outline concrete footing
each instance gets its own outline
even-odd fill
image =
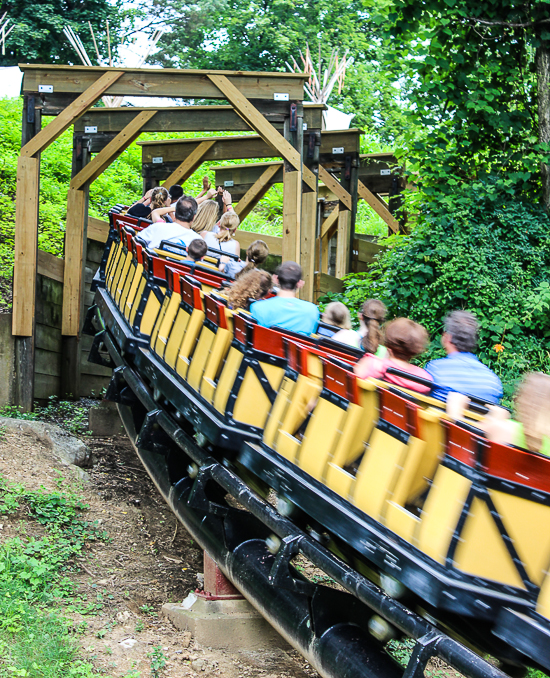
[[[93,436],[106,437],[116,435],[120,435],[124,433],[124,429],[115,404],[107,401],[102,401],[99,405],[91,408],[89,412],[89,430]]]
[[[166,603],[162,608],[163,612],[178,629],[191,632],[195,639],[201,646],[219,649],[242,650],[257,650],[269,648],[289,649],[289,645],[251,605],[246,599],[210,600],[191,592],[181,604]]]

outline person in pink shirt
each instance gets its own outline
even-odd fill
[[[371,377],[383,380],[401,387],[421,393],[428,393],[432,390],[428,387],[402,377],[386,373],[388,368],[392,367],[427,380],[432,381],[431,377],[424,369],[410,364],[410,360],[415,356],[424,352],[428,342],[428,333],[424,327],[407,318],[397,318],[386,325],[385,332],[385,339],[384,343],[387,350],[387,356],[382,359],[367,353],[355,366],[354,371],[359,378],[366,379]]]

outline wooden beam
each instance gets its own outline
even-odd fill
[[[102,75],[95,82],[91,83],[85,91],[59,115],[27,143],[21,150],[21,156],[32,157],[46,148],[56,139],[83,113],[90,107],[104,94],[107,89],[123,75],[123,71],[117,70],[112,70]]]
[[[156,110],[143,111],[135,116],[133,120],[100,152],[71,180],[70,187],[77,190],[81,188],[86,184],[90,184],[101,175],[110,164],[140,135],[143,125],[156,115]]]
[[[331,212],[327,218],[323,222],[321,228],[321,238],[330,237],[329,232],[333,232],[333,227],[337,222],[338,217],[339,213],[339,209],[337,205]]]
[[[88,217],[88,228],[87,237],[92,240],[102,243],[106,243],[108,238],[109,230],[109,223],[100,219],[92,217]]]
[[[55,256],[50,253],[38,249],[37,264],[37,273],[51,279],[55,280],[62,283],[64,279],[64,259]]]
[[[325,168],[320,165],[319,168],[319,180],[323,182],[338,198],[345,206],[348,210],[352,209],[352,199],[350,193],[344,188],[341,185]]]
[[[317,213],[317,193],[313,191],[302,193],[302,207],[300,237],[300,263],[302,270],[304,282],[304,286],[300,291],[300,298],[312,302],[314,298],[315,255],[316,251],[315,245],[316,239]]]
[[[267,192],[271,186],[271,180],[276,173],[280,170],[280,166],[276,164],[267,167],[250,189],[239,201],[235,210],[242,221],[252,210],[258,202]]]
[[[343,291],[343,284],[341,280],[325,273],[315,273],[315,301],[329,291],[339,293]]]
[[[391,230],[395,233],[399,233],[399,223],[389,211],[360,180],[358,183],[358,193],[359,197],[365,200],[369,205],[388,225]]]
[[[68,193],[65,250],[65,263],[63,297],[62,332],[63,336],[78,336],[80,329],[80,317],[82,300],[84,241],[85,230],[84,226],[86,213],[86,191],[70,188]]]
[[[206,106],[183,106],[161,108],[155,117],[144,125],[142,132],[215,132],[250,131],[250,127],[230,105],[210,105]],[[126,107],[119,108],[97,107],[88,110],[74,123],[74,133],[83,135],[87,126],[97,127],[97,134],[117,134],[134,118],[136,114],[149,109]],[[255,105],[266,119],[279,130],[283,129],[284,117],[288,115],[289,102],[277,102],[264,99],[255,101]],[[303,103],[304,123],[311,129],[321,129],[324,105]]]
[[[349,248],[350,240],[349,231],[351,219],[351,212],[348,210],[339,210],[338,219],[337,242],[335,273],[336,277],[341,279],[348,273],[349,263]]]
[[[18,160],[16,196],[16,223],[14,248],[15,252],[13,290],[13,301],[12,332],[14,336],[32,337],[35,311],[37,247],[37,231],[39,187],[40,159],[32,157],[20,156]]]
[[[261,240],[265,242],[269,249],[269,255],[282,256],[282,250],[283,238],[250,231],[238,230],[238,231],[235,237],[240,244],[242,250],[246,250],[254,241]]]
[[[105,93],[112,96],[141,96],[222,99],[226,98],[207,77],[212,72],[228,78],[246,97],[273,100],[275,92],[288,94],[290,100],[302,100],[304,83],[308,76],[304,73],[227,71],[192,70],[174,69],[144,69],[124,69],[123,74]],[[23,93],[38,93],[39,85],[52,85],[54,94],[48,97],[64,94],[80,93],[96,81],[100,75],[118,72],[118,68],[75,66],[60,66],[19,64],[24,74],[22,89]]]
[[[312,190],[316,191],[317,179],[311,170],[302,164],[300,152],[293,147],[265,118],[252,104],[242,92],[225,76],[210,73],[208,77],[219,89],[239,113],[256,132],[262,136],[269,145],[297,170],[301,172],[303,180]]]
[[[302,183],[299,171],[284,171],[283,208],[283,240],[282,257],[283,261],[298,261],[300,253],[301,202],[301,194]]]
[[[216,144],[217,138],[203,141],[199,145],[170,175],[163,183],[162,186],[170,187],[175,184],[182,184],[194,173],[203,162],[205,154]]]

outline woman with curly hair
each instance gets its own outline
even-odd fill
[[[253,269],[240,277],[229,289],[227,296],[229,304],[232,309],[236,309],[240,308],[248,310],[250,303],[263,298],[268,294],[272,287],[272,276],[265,271],[261,270]]]

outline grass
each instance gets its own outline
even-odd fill
[[[68,575],[77,569],[75,559],[82,554],[90,541],[107,539],[107,534],[96,525],[83,519],[87,508],[71,491],[26,490],[24,486],[9,484],[0,476],[0,515],[27,516],[27,522],[19,522],[18,535],[4,540],[0,546],[0,678],[16,677],[33,678],[95,678],[99,676],[91,663],[80,658],[80,651],[73,626],[62,612],[64,605],[68,609],[79,604],[78,595]],[[59,485],[66,485],[65,479],[59,478]]]

